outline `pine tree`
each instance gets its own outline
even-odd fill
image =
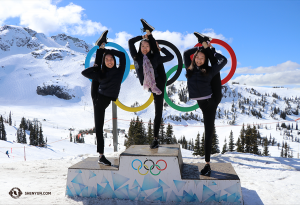
[[[32,126],[30,130],[29,143],[29,144],[34,146],[35,144],[34,145],[35,135],[35,130],[33,126]]]
[[[212,145],[211,154],[220,153],[219,147],[218,144],[219,144],[218,135],[216,134],[216,130],[214,126],[214,130],[212,140]]]
[[[221,153],[223,154],[228,151],[227,143],[226,140],[226,136],[225,139],[222,151]]]
[[[252,130],[250,126],[251,125],[247,125],[247,129],[245,131],[245,152],[247,153],[251,153],[251,134]]]
[[[256,126],[253,126],[252,130],[251,143],[252,149],[252,153],[255,154],[260,155],[260,153],[258,147],[258,132],[256,128]]]
[[[264,148],[263,155],[265,156],[269,156],[268,145],[268,140],[269,139],[265,138],[264,143]]]
[[[201,157],[200,152],[200,136],[199,131],[195,140],[194,152],[193,155],[200,155]]]
[[[128,140],[127,140],[125,144],[124,142],[124,146],[126,146],[126,148],[130,147],[130,146],[135,144],[134,137],[135,133],[135,129],[134,128],[135,124],[134,119],[131,119],[129,128],[128,133]]]
[[[204,156],[205,154],[205,132],[203,132],[200,145],[200,156]]]
[[[151,144],[154,138],[153,137],[153,129],[152,128],[151,117],[148,123],[147,136],[147,137],[148,144]]]
[[[246,133],[244,126],[244,122],[242,128],[243,129],[241,129],[239,138],[240,138],[241,145],[239,153],[240,152],[245,152],[245,131]]]
[[[237,148],[237,152],[243,152],[243,149],[240,138],[239,137],[236,144]]]
[[[10,110],[9,118],[8,120],[10,127],[12,125],[11,112]]]
[[[45,143],[44,138],[42,133],[43,133],[42,129],[42,125],[40,125],[39,130],[39,138],[38,142],[39,140],[39,145],[40,147],[44,147],[45,145]]]
[[[140,122],[139,117],[137,117],[135,125],[135,130],[134,137],[135,145],[142,145],[146,144],[147,140],[145,130],[144,124],[142,120]]]
[[[164,121],[162,117],[160,126],[159,131],[159,136],[161,137],[159,137],[162,144],[165,144],[166,143],[165,134],[165,130]]]
[[[166,135],[165,140],[166,144],[171,144],[172,142],[173,129],[172,125],[168,124],[166,132]]]
[[[22,130],[22,139],[21,143],[26,144],[27,144],[26,133],[25,128],[21,128]]]
[[[232,129],[229,136],[229,151],[232,152],[234,151],[234,139]]]
[[[5,128],[3,121],[4,121],[2,115],[0,117],[0,140],[8,141],[7,140]]]

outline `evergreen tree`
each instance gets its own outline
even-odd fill
[[[252,149],[252,153],[255,154],[260,155],[260,153],[258,147],[258,129],[257,131],[256,126],[253,126],[252,131],[251,141]]]
[[[135,133],[135,129],[134,128],[135,124],[134,119],[131,119],[129,128],[128,133],[128,140],[127,140],[125,144],[124,142],[124,146],[126,146],[126,148],[129,148],[130,146],[135,144],[134,137]]]
[[[154,138],[153,137],[153,129],[152,128],[151,117],[148,123],[147,136],[147,137],[148,144],[151,144]]]
[[[11,112],[10,110],[8,122],[10,126],[12,125]]]
[[[200,156],[204,156],[205,154],[205,132],[203,132],[200,145]]]
[[[237,148],[237,152],[243,152],[244,151],[242,146],[240,138],[239,137],[236,144]]]
[[[229,151],[232,152],[234,151],[234,139],[232,129],[229,136]]]
[[[195,140],[194,152],[193,155],[200,155],[201,157],[200,152],[200,136],[199,131]]]
[[[159,130],[159,136],[161,137],[159,137],[162,144],[165,144],[166,143],[165,134],[165,130],[164,121],[162,117],[161,122]]]
[[[5,128],[3,121],[4,121],[2,115],[0,117],[0,140],[8,141],[7,140]]]
[[[244,126],[244,122],[242,128],[243,129],[241,129],[239,138],[240,138],[241,145],[240,150],[240,152],[244,152],[245,148],[245,131],[246,133]]]
[[[147,138],[144,124],[142,120],[140,122],[138,116],[137,119],[135,129],[136,129],[135,131],[135,135],[134,137],[136,146],[137,145],[143,145],[147,143]]]
[[[39,130],[39,137],[38,142],[39,140],[39,146],[41,147],[45,147],[45,143],[43,135],[42,126],[43,125],[40,125]],[[84,138],[83,141],[84,143]]]
[[[222,154],[223,154],[228,151],[227,142],[226,143],[226,138],[225,136],[224,146],[223,144]]]
[[[212,140],[212,145],[211,154],[220,153],[219,147],[218,145],[219,143],[218,139],[218,135],[216,134],[216,130],[214,126],[214,130]]]
[[[247,129],[245,131],[245,152],[247,153],[251,153],[251,134],[252,130],[250,126],[251,125],[247,125]]]
[[[165,140],[166,144],[171,144],[172,142],[173,129],[172,125],[168,124],[166,132],[166,135]]]
[[[33,126],[32,126],[30,130],[29,143],[29,144],[34,146],[35,144],[34,145],[35,135],[35,130]]]
[[[263,155],[265,156],[269,156],[268,145],[268,140],[269,139],[265,138],[264,143],[264,148]]]

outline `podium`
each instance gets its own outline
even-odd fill
[[[180,146],[179,144],[172,144],[168,145],[161,145],[156,149],[150,149],[148,145],[133,145],[120,154],[119,158],[109,158],[114,166],[107,166],[98,164],[98,157],[90,157],[68,168],[68,172],[66,188],[66,195],[71,196],[92,197],[146,201],[177,202],[196,202],[206,204],[243,204],[240,180],[230,163],[211,163],[212,172],[210,176],[206,176],[200,175],[200,170],[204,167],[205,163],[183,163]]]

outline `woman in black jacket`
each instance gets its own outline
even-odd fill
[[[87,68],[81,73],[86,77],[92,79],[92,96],[94,108],[94,116],[96,133],[97,141],[97,152],[100,154],[98,162],[110,166],[111,162],[107,160],[103,154],[104,152],[103,126],[104,124],[105,110],[109,105],[111,101],[115,101],[118,97],[122,80],[126,65],[125,53],[112,49],[105,49],[105,43],[102,43],[100,47],[97,51],[96,56],[94,67]],[[116,61],[115,56],[119,58],[119,65],[120,66],[116,67]],[[97,93],[94,93],[96,90],[97,89]]]
[[[133,38],[129,40],[129,47],[130,53],[134,61],[135,69],[141,84],[145,89],[149,90],[153,93],[154,99],[155,112],[154,125],[154,139],[149,148],[158,148],[158,134],[162,116],[163,105],[164,95],[164,89],[166,81],[166,75],[162,64],[166,62],[170,61],[175,57],[168,50],[164,48],[160,48],[153,37],[151,33],[154,28],[146,24],[145,25],[145,20],[141,19],[144,26],[144,30],[148,33],[143,36],[138,36]],[[141,41],[138,52],[134,44],[139,41]],[[160,51],[166,55],[164,56],[160,56]]]
[[[208,45],[205,38],[200,39],[201,44],[202,43],[203,47],[199,48],[193,48],[188,50],[184,52],[184,61],[186,69],[186,73],[189,95],[190,99],[196,100],[203,114],[205,131],[205,159],[206,163],[205,167],[201,170],[201,174],[205,175],[209,175],[211,171],[210,164],[210,158],[212,143],[212,139],[213,135],[216,110],[219,102],[215,98],[215,96],[212,89],[211,82],[214,76],[218,75],[220,70],[226,65],[227,61],[226,57],[218,53],[214,53],[214,49],[210,49],[211,44]],[[208,57],[210,57],[211,65],[213,66],[208,66]],[[194,54],[193,58],[191,61],[190,56]]]

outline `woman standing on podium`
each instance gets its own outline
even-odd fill
[[[197,47],[189,49],[184,52],[184,59],[189,95],[190,99],[196,100],[203,114],[205,131],[205,143],[204,147],[205,151],[205,159],[206,163],[205,167],[201,171],[201,175],[208,175],[211,173],[210,162],[210,157],[212,145],[212,140],[214,128],[215,116],[218,105],[221,99],[221,87],[220,76],[219,72],[227,63],[227,59],[222,54],[216,53],[214,49],[209,42],[210,38],[194,31],[195,36],[198,38],[198,42],[204,46],[202,47]],[[210,60],[211,66],[208,65],[208,59]],[[193,59],[189,58],[194,53]],[[213,86],[210,82],[214,82]]]
[[[135,69],[141,84],[146,90],[150,90],[153,94],[154,98],[155,113],[154,124],[154,139],[149,148],[158,148],[158,134],[162,116],[164,95],[164,89],[166,81],[166,76],[163,64],[164,63],[172,60],[174,57],[168,50],[164,48],[160,48],[151,33],[155,29],[147,23],[144,19],[140,19],[143,25],[143,31],[148,33],[143,36],[138,36],[133,38],[129,40],[129,47],[130,53],[134,61]],[[139,41],[141,41],[138,52],[134,44]],[[166,55],[164,56],[160,56],[160,51]]]
[[[106,29],[96,43],[99,47],[96,53],[96,57],[94,66],[86,69],[81,74],[88,78],[92,79],[91,95],[92,97],[94,108],[94,116],[96,133],[97,143],[97,151],[99,154],[99,158],[98,163],[111,166],[111,162],[106,159],[104,155],[104,148],[103,129],[105,114],[105,110],[109,105],[111,101],[115,101],[118,97],[122,80],[125,71],[126,63],[125,53],[112,49],[106,49],[104,44],[108,42],[106,38],[108,32]],[[117,67],[115,56],[119,58],[119,66]]]

